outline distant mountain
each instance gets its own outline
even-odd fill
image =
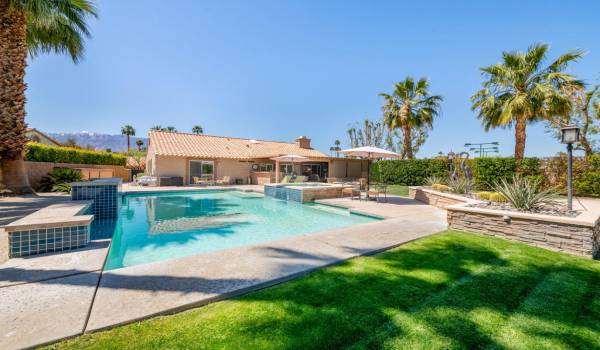
[[[80,147],[85,147],[89,145],[98,150],[103,150],[110,149],[114,152],[123,152],[127,150],[127,140],[125,135],[115,135],[103,134],[85,131],[74,133],[47,133],[61,143],[65,142],[72,137]],[[131,137],[131,148],[133,149],[137,148],[136,141],[140,138],[144,143],[144,148],[147,144],[148,138],[139,137]]]

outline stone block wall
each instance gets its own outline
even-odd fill
[[[517,217],[506,218],[502,213],[494,214],[448,209],[448,222],[449,228],[454,229],[479,233],[525,243],[530,245],[586,257],[597,257],[600,249],[600,222],[593,226],[578,225],[570,223],[565,223],[549,219]]]
[[[417,200],[433,206],[443,209],[451,205],[464,203],[466,199],[462,200],[453,195],[443,193],[431,190],[427,190],[419,187],[409,187],[409,198]]]

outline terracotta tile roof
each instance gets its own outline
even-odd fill
[[[281,155],[294,154],[316,159],[330,158],[318,150],[312,149],[301,148],[295,143],[247,139],[173,132],[151,131],[149,134],[150,144],[156,155],[163,156],[190,157],[214,159],[218,158],[235,159],[271,158]]]

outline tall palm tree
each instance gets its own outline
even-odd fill
[[[61,54],[68,53],[76,64],[82,58],[84,49],[84,38],[90,36],[85,19],[90,16],[97,17],[93,3],[89,0],[0,0],[0,189],[5,188],[16,193],[31,192],[24,162],[24,152],[27,139],[25,135],[25,95],[26,85],[24,80],[28,54],[33,57],[39,54],[52,52]]]
[[[127,151],[130,152],[130,138],[131,136],[135,136],[135,130],[133,126],[129,125],[126,125],[121,128],[121,133],[122,135],[126,135],[127,139]]]
[[[136,139],[136,144],[139,152],[140,151],[141,151],[143,144],[144,146],[144,141],[140,139],[138,139],[137,141]]]
[[[420,78],[416,83],[413,77],[408,77],[396,84],[394,91],[391,95],[384,93],[378,94],[386,99],[382,108],[384,115],[384,122],[391,130],[396,129],[401,129],[403,136],[403,145],[401,154],[403,158],[414,159],[413,144],[413,129],[423,127],[431,128],[435,117],[439,115],[441,108],[442,96],[438,95],[431,95],[429,92],[429,84],[426,78]]]
[[[334,150],[336,153],[336,157],[340,158],[339,157],[339,153],[341,150],[341,141],[337,139],[334,142]]]
[[[515,126],[515,158],[520,161],[524,156],[526,140],[526,124],[540,120],[546,120],[554,116],[568,114],[571,108],[569,97],[564,92],[574,88],[583,88],[583,83],[564,71],[570,63],[577,61],[583,56],[583,52],[579,50],[570,51],[560,56],[548,65],[544,66],[549,48],[548,44],[536,44],[529,47],[527,52],[503,52],[501,62],[481,69],[486,79],[483,83],[483,88],[471,97],[472,105],[472,110],[476,111],[486,131],[494,128]]]
[[[203,129],[202,126],[198,125],[196,125],[192,128],[192,132],[195,134],[201,134],[203,133]]]

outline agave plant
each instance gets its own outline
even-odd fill
[[[450,177],[447,182],[448,182],[448,185],[452,192],[459,194],[466,194],[470,192],[471,188],[471,182],[468,178],[462,177],[454,178]]]
[[[545,190],[540,190],[540,182],[535,180],[517,175],[514,175],[511,182],[504,179],[495,184],[495,191],[503,195],[515,208],[529,211],[533,209],[539,208],[544,206],[556,204],[556,195],[555,191],[551,189]]]
[[[65,168],[54,168],[49,172],[47,176],[43,177],[40,182],[40,186],[39,190],[43,192],[47,191],[60,192],[70,192],[70,183],[80,181],[82,180],[82,176],[81,172],[75,169]]]
[[[425,180],[426,185],[431,186],[432,186],[436,184],[443,184],[443,185],[447,184],[447,178],[442,176],[433,175],[428,177]]]

